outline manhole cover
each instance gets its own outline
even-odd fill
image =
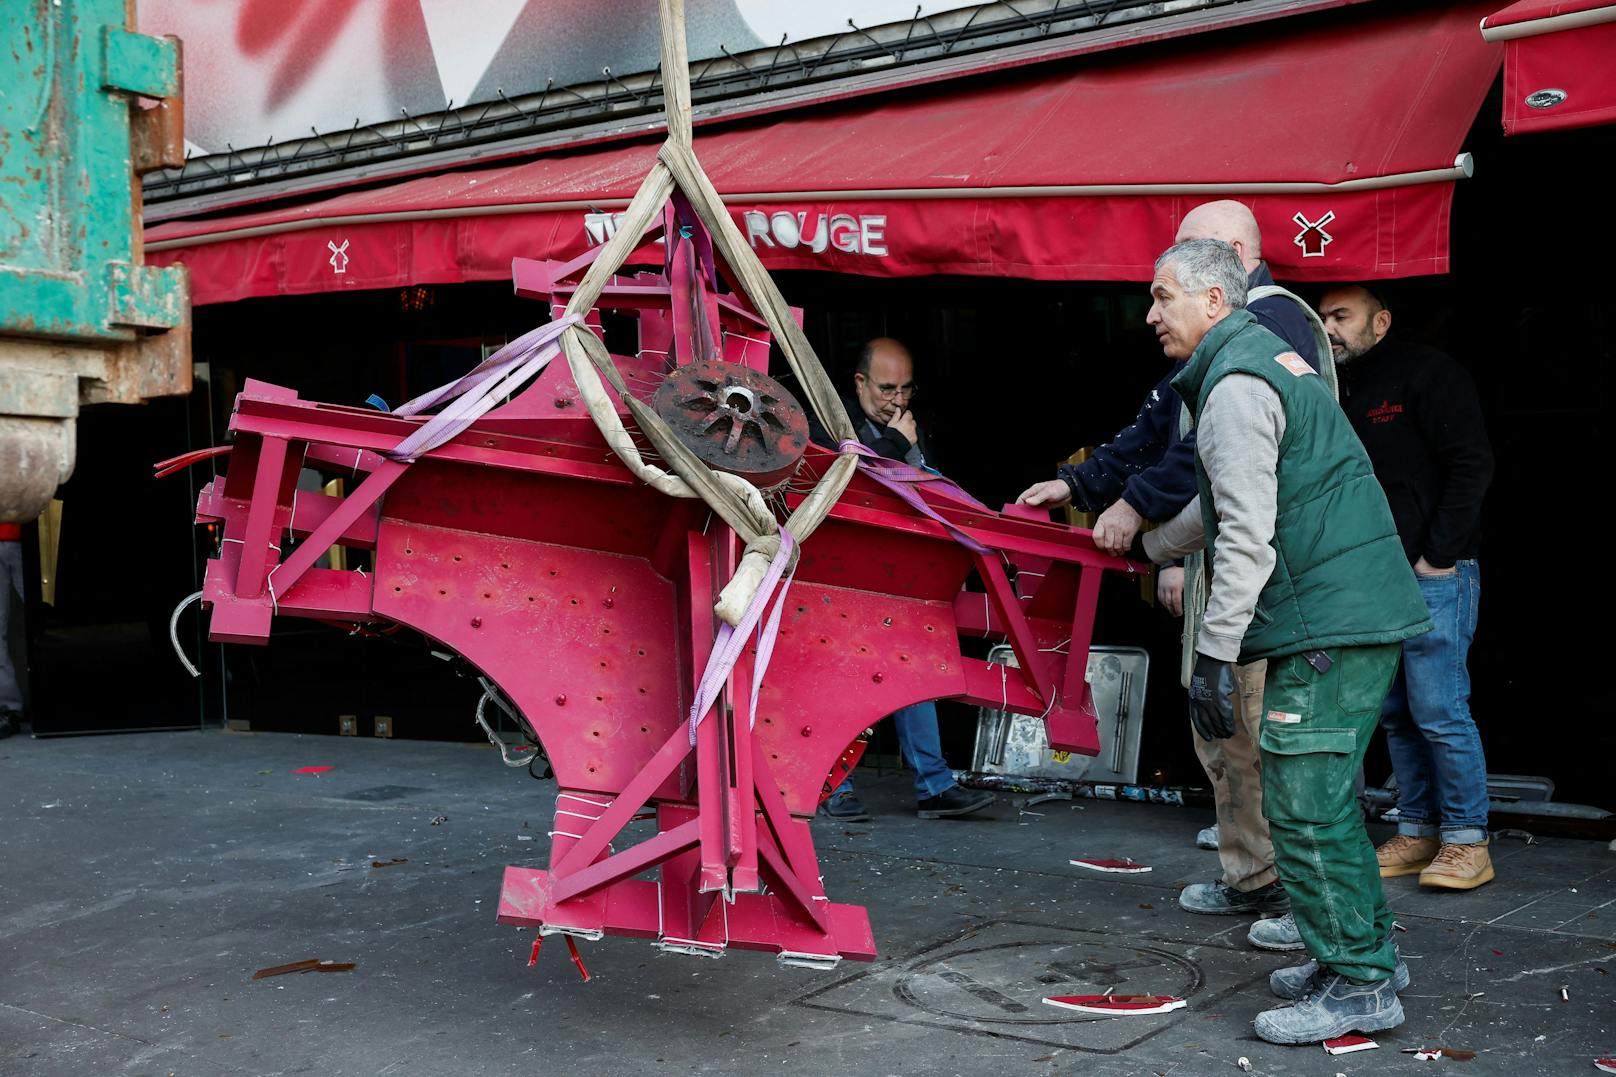
[[[966,934],[944,940],[905,961],[879,965],[805,996],[797,1004],[824,1010],[1022,1040],[1080,1051],[1110,1054],[1130,1048],[1267,974],[1273,962],[1253,952],[1227,949],[1194,942],[1121,936],[1111,933],[1013,921],[994,921]],[[1108,990],[1121,994],[1171,994],[1189,999],[1189,1007],[1168,1014],[1123,1018],[1089,1015],[1043,1005],[1046,994],[1101,994]]]

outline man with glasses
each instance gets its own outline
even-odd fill
[[[925,439],[909,406],[917,391],[912,355],[902,343],[884,336],[865,343],[854,376],[854,396],[842,398],[858,439],[881,456],[917,467],[927,466]],[[914,772],[918,815],[922,819],[953,818],[979,811],[994,801],[992,793],[959,788],[942,756],[935,703],[928,701],[902,708],[893,715],[901,753]],[[849,822],[870,819],[849,778],[835,790],[822,809],[833,819]],[[810,422],[810,434],[815,442],[835,449],[833,441],[817,422]]]

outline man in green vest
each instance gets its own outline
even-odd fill
[[[1270,988],[1292,1004],[1258,1014],[1254,1031],[1269,1042],[1295,1044],[1396,1027],[1404,1019],[1397,993],[1409,978],[1390,938],[1392,921],[1382,893],[1379,868],[1354,793],[1354,781],[1396,671],[1402,641],[1431,629],[1427,611],[1368,457],[1327,387],[1313,369],[1245,311],[1247,278],[1235,249],[1219,240],[1191,240],[1172,247],[1157,261],[1148,318],[1168,356],[1185,363],[1172,382],[1196,421],[1198,499],[1142,540],[1143,552],[1158,564],[1205,547],[1211,584],[1189,692],[1192,725],[1201,736],[1229,737],[1236,727],[1225,691],[1228,665],[1268,659],[1260,738],[1264,799],[1278,868],[1311,962],[1272,974]]]

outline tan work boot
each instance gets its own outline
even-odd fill
[[[1495,878],[1488,850],[1488,841],[1475,844],[1442,844],[1435,856],[1419,875],[1419,883],[1422,887],[1467,890],[1481,886]]]
[[[1436,837],[1420,837],[1398,834],[1375,849],[1381,877],[1387,878],[1404,876],[1419,873],[1430,864],[1442,845]]]

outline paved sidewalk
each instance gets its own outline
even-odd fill
[[[1497,842],[1498,881],[1468,895],[1420,891],[1412,878],[1387,882],[1414,982],[1402,998],[1410,1019],[1375,1051],[1331,1058],[1317,1047],[1275,1048],[1253,1038],[1250,1018],[1269,1003],[1266,974],[1291,959],[1248,949],[1245,918],[1194,917],[1176,907],[1177,889],[1216,874],[1216,855],[1192,847],[1206,811],[1127,803],[1045,803],[1023,812],[1009,795],[976,818],[923,822],[915,819],[906,776],[859,776],[873,822],[814,826],[832,899],[869,905],[882,958],[825,973],[779,967],[767,956],[736,952],[719,961],[660,954],[644,942],[613,938],[581,948],[594,980],[582,984],[558,939],[527,969],[531,934],[492,922],[503,865],[543,862],[554,787],[502,766],[486,746],[210,731],[0,743],[0,1074],[532,1074],[557,1072],[761,1074],[1227,1074],[1244,1055],[1258,1074],[1540,1074],[1594,1073],[1593,1058],[1616,1054],[1616,856],[1601,842]],[[1097,1018],[1042,1006],[1043,994],[1100,992],[1185,994],[1188,1008],[1157,1017]],[[256,969],[312,957],[358,963],[353,972],[250,979]],[[1154,866],[1149,875],[1098,875],[1068,865],[1069,858],[1123,856]],[[1442,1045],[1477,1051],[1473,1062],[1418,1062],[1398,1049]],[[335,768],[317,776],[290,773],[307,764]]]

